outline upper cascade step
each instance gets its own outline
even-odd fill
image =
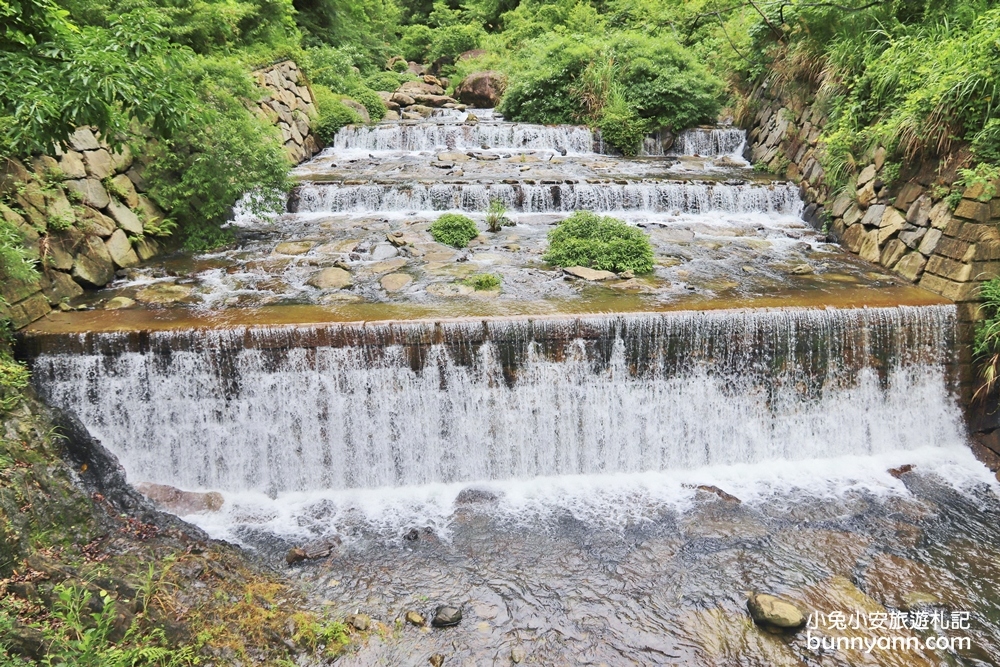
[[[704,213],[715,211],[796,215],[803,209],[798,187],[790,183],[756,184],[701,183],[662,181],[658,182],[613,183],[511,184],[470,184],[462,183],[420,184],[378,184],[352,185],[313,183],[300,186],[289,203],[291,212],[351,212],[382,211],[485,210],[493,199],[499,199],[510,210],[522,212],[569,212],[582,209],[598,211],[630,211]]]
[[[371,152],[420,152],[486,150],[547,151],[579,155],[616,153],[613,149],[605,146],[600,137],[585,126],[557,125],[552,126],[521,123],[483,122],[468,124],[430,119],[417,123],[383,123],[371,126],[350,125],[340,130],[334,138],[331,148],[335,153],[348,151]],[[660,131],[650,134],[644,141],[640,156],[692,156],[715,157],[727,155],[739,158],[746,143],[745,131],[737,128],[695,128],[681,133],[674,139],[669,133]]]

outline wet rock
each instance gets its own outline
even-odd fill
[[[431,82],[423,81],[410,81],[402,84],[395,92],[397,94],[403,94],[413,97],[417,95],[444,95],[445,91],[441,86]]]
[[[418,627],[422,627],[426,625],[426,620],[424,616],[417,612],[412,610],[406,612],[405,616],[405,620],[409,623],[413,625]]]
[[[136,295],[136,299],[144,303],[164,305],[178,302],[188,298],[191,294],[193,288],[189,285],[181,285],[169,283],[158,283],[140,290]]]
[[[914,611],[920,609],[925,609],[929,607],[940,606],[943,604],[941,600],[938,596],[928,593],[917,591],[904,593],[901,597],[902,603],[901,609],[905,611]]]
[[[370,628],[371,624],[371,618],[365,614],[351,614],[345,619],[347,624],[359,631],[364,632]]]
[[[287,564],[290,565],[306,560],[306,555],[304,550],[300,547],[294,547],[288,551],[285,558]]]
[[[510,655],[511,662],[515,664],[520,664],[525,660],[526,656],[526,651],[521,647],[519,646],[512,649]]]
[[[737,497],[726,492],[716,486],[704,485],[699,485],[695,487],[697,490],[713,494],[719,497],[719,498],[728,502],[741,503],[741,500]]]
[[[340,545],[341,541],[339,537],[333,537],[315,541],[290,549],[286,556],[286,561],[289,565],[306,560],[314,560],[330,556],[334,549]]]
[[[142,224],[136,214],[124,204],[120,202],[115,198],[111,198],[106,210],[109,216],[116,221],[119,227],[134,236],[139,236],[143,235],[144,231]]]
[[[426,291],[434,296],[447,297],[465,296],[473,293],[474,289],[467,285],[456,283],[436,283],[427,287]]]
[[[114,310],[128,308],[134,305],[135,301],[130,298],[122,296],[118,296],[111,299],[104,304],[104,310]]]
[[[432,622],[433,627],[449,627],[457,625],[462,621],[462,612],[460,608],[449,605],[442,605],[437,607]]]
[[[807,264],[798,264],[787,269],[786,273],[790,275],[807,275],[813,273],[813,268]]]
[[[86,287],[102,287],[110,281],[114,274],[114,267],[112,258],[101,238],[94,236],[86,238],[80,251],[74,259],[72,270],[72,278]]]
[[[449,162],[453,163],[458,162],[466,162],[472,159],[469,155],[457,152],[445,152],[437,155],[437,160],[443,162]]]
[[[751,616],[757,624],[785,629],[795,629],[804,625],[806,620],[805,615],[794,605],[775,596],[758,593],[752,593],[748,596],[747,607]]]
[[[135,252],[129,239],[123,230],[117,229],[105,243],[114,264],[117,268],[126,268],[134,266],[139,263],[139,257]]]
[[[616,274],[609,271],[597,270],[586,267],[578,266],[568,267],[563,269],[564,274],[573,277],[589,281],[603,281],[617,278]]]
[[[445,661],[445,657],[441,654],[433,654],[428,660],[432,667],[442,667]]]
[[[308,285],[321,289],[339,289],[352,285],[351,273],[341,268],[331,267],[322,270],[314,274],[307,282]]]
[[[386,260],[397,256],[398,252],[394,245],[387,243],[380,243],[373,248],[371,252],[372,259],[376,261]]]
[[[407,274],[401,273],[391,273],[382,277],[380,281],[382,288],[388,292],[393,292],[401,290],[407,286],[413,281],[412,277]]]
[[[168,485],[149,483],[141,483],[135,486],[137,490],[152,501],[159,507],[176,514],[182,515],[201,512],[215,512],[221,509],[224,503],[224,497],[219,492],[198,492],[184,491]]]
[[[907,464],[896,468],[892,468],[888,470],[889,474],[897,479],[901,479],[903,475],[913,470],[914,466],[911,464]]]
[[[460,491],[455,500],[455,504],[464,504],[491,503],[498,501],[498,496],[491,491],[484,489],[470,488]]]
[[[309,252],[316,244],[310,241],[293,241],[280,243],[275,247],[274,254],[293,255],[300,255]]]

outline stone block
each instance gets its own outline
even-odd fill
[[[879,242],[879,230],[872,230],[866,233],[861,245],[859,256],[867,261],[874,263],[878,263],[881,257]]]
[[[109,204],[110,200],[108,193],[100,181],[94,178],[85,178],[83,179],[68,180],[64,182],[64,187],[76,193],[84,205],[99,209],[105,208]]]
[[[919,251],[926,256],[930,256],[935,250],[942,236],[942,232],[938,229],[930,228],[922,239],[918,248]]]
[[[102,240],[93,236],[86,238],[80,251],[75,258],[71,274],[74,280],[86,287],[103,287],[114,277],[114,263],[107,248]]]
[[[930,212],[932,208],[930,198],[925,195],[920,195],[906,210],[906,218],[909,223],[923,227],[929,226],[930,222]]]
[[[863,208],[868,207],[875,199],[875,194],[873,182],[870,182],[859,188],[856,192],[856,199],[859,205]]]
[[[856,254],[860,252],[865,236],[865,231],[863,225],[856,224],[847,228],[843,236],[843,243],[851,252]]]
[[[930,213],[930,223],[932,227],[939,229],[944,229],[949,223],[951,219],[951,212],[947,203],[943,200],[933,206]]]
[[[886,268],[891,268],[895,266],[898,261],[903,257],[907,249],[903,242],[898,239],[894,239],[886,243],[881,253],[879,263]]]
[[[114,219],[119,227],[134,236],[139,236],[143,234],[143,227],[137,215],[123,203],[119,202],[116,198],[112,198],[106,210],[109,216]]]
[[[131,168],[126,171],[126,174],[135,187],[138,192],[146,192],[148,189],[148,185],[144,177],[145,165],[137,162]]]
[[[9,304],[13,304],[26,298],[39,290],[39,286],[36,281],[27,282],[10,279],[6,279],[0,283],[0,296]]]
[[[138,256],[141,261],[146,261],[156,256],[159,252],[159,245],[153,240],[145,236],[136,240],[134,244],[134,248]]]
[[[923,187],[915,181],[911,180],[902,187],[895,200],[895,206],[904,211],[908,209],[913,202],[923,194]]]
[[[929,259],[926,267],[928,272],[948,279],[957,282],[965,282],[969,281],[972,275],[972,267],[971,263],[956,262],[955,260],[939,255],[934,255]]]
[[[40,291],[10,308],[10,315],[11,321],[15,329],[20,329],[48,314],[51,310],[49,303],[45,296]]]
[[[956,217],[972,221],[984,223],[990,219],[990,208],[986,203],[967,199],[962,199],[955,210],[954,215]]]
[[[83,155],[87,173],[90,177],[102,180],[114,173],[114,167],[111,155],[105,148],[97,150],[85,152]]]
[[[982,196],[985,190],[985,184],[977,182],[967,187],[963,193],[963,198],[967,199],[976,200]]]
[[[885,209],[878,225],[878,239],[879,245],[883,244],[890,238],[902,230],[906,226],[905,219],[899,211],[892,207],[881,207]],[[872,206],[869,211],[879,208],[881,206]]]
[[[881,226],[882,220],[887,208],[885,205],[876,204],[869,207],[865,214],[861,219],[861,223],[867,227],[877,227]]]
[[[50,271],[48,274],[48,283],[43,292],[51,304],[56,304],[65,299],[71,299],[83,294],[83,290],[72,278],[69,274],[61,271]]]
[[[873,181],[877,171],[875,165],[869,165],[863,169],[859,175],[856,184],[860,188]]]
[[[967,242],[952,238],[945,237],[939,242],[936,250],[938,254],[963,262],[972,261],[976,256],[976,246]]]
[[[78,217],[78,227],[82,232],[104,238],[110,237],[117,227],[115,221],[96,210],[87,206],[81,208],[81,213]]]
[[[840,195],[836,198],[831,206],[831,215],[834,217],[843,217],[852,204],[853,202],[850,194],[845,192]]]
[[[124,174],[117,174],[112,180],[113,183],[124,197],[124,202],[128,207],[133,209],[138,206],[138,194],[131,180]]]
[[[101,146],[94,134],[88,127],[78,127],[69,138],[69,144],[72,149],[82,152],[84,151],[99,150]]]
[[[927,232],[927,228],[919,227],[909,227],[900,232],[899,238],[909,249],[917,249],[920,243]]]
[[[131,150],[128,145],[123,145],[119,150],[111,153],[112,163],[114,172],[118,174],[124,173],[126,171],[132,166],[134,159]]]
[[[1000,243],[991,240],[987,240],[976,244],[973,248],[971,259],[986,261],[987,260],[1000,260]]]
[[[966,223],[961,229],[960,233],[954,235],[955,237],[965,241],[976,243],[982,241],[996,241],[1000,242],[1000,234],[995,226],[987,224]]]
[[[927,289],[938,294],[954,301],[961,302],[974,301],[977,297],[980,283],[976,282],[960,283],[929,273],[925,271],[919,282],[920,287]]]
[[[133,249],[128,237],[122,229],[117,229],[105,243],[107,249],[115,266],[119,268],[127,268],[135,265],[139,263],[139,258]]]
[[[1000,276],[1000,261],[996,260],[990,261],[973,261],[971,264],[971,280],[984,281]]]
[[[863,214],[860,208],[857,204],[852,203],[844,214],[844,224],[849,227],[860,221],[863,216]]]

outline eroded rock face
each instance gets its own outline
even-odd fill
[[[455,91],[458,98],[462,103],[479,108],[492,108],[496,106],[504,90],[506,82],[502,73],[494,71],[483,71],[474,73],[465,78]]]
[[[202,512],[214,512],[220,510],[225,501],[219,492],[198,492],[184,491],[168,485],[149,483],[141,483],[136,486],[137,490],[151,500],[159,508],[181,515]]]

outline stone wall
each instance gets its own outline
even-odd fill
[[[268,122],[277,126],[282,133],[286,152],[293,163],[297,164],[312,157],[322,148],[309,126],[311,121],[318,111],[311,88],[296,64],[289,59],[252,72],[253,76],[265,93],[257,102],[257,112]]]
[[[117,270],[130,267],[157,254],[159,247],[156,241],[144,234],[144,227],[163,219],[164,214],[146,194],[143,162],[133,158],[129,150],[113,151],[88,128],[82,126],[73,134],[65,151],[59,150],[55,156],[37,156],[29,166],[18,160],[4,160],[0,166],[0,194],[10,205],[0,203],[0,215],[21,231],[30,250],[39,260],[41,279],[30,284],[6,279],[0,287],[0,293],[7,305],[0,304],[0,318],[9,318],[15,328],[20,328],[45,315],[53,308],[67,308],[66,302],[89,288],[101,287],[111,281]]]
[[[959,200],[945,198],[955,177],[955,159],[932,165],[903,164],[898,181],[888,186],[881,179],[887,172],[886,150],[877,148],[861,162],[844,192],[832,192],[819,161],[820,135],[827,120],[822,105],[813,94],[800,88],[788,93],[770,80],[759,85],[752,95],[751,106],[757,111],[749,120],[748,150],[753,163],[799,184],[807,205],[802,217],[818,229],[825,229],[850,252],[890,270],[906,280],[958,303],[959,312],[958,376],[962,400],[967,406],[972,397],[974,382],[970,343],[979,311],[979,287],[983,281],[1000,275],[1000,197],[1000,182],[991,189],[980,185],[964,189]]]
[[[126,269],[155,256],[162,248],[146,231],[146,227],[164,218],[164,214],[146,193],[143,156],[133,157],[127,147],[116,153],[88,127],[77,128],[65,151],[59,150],[55,156],[37,156],[29,164],[16,160],[0,160],[0,215],[21,231],[30,250],[39,260],[41,279],[30,284],[6,279],[0,287],[0,319],[9,319],[17,330],[59,308],[68,308],[67,301],[82,294],[85,288],[101,288],[113,279],[117,270]],[[265,120],[281,129],[289,159],[295,164],[310,158],[321,149],[309,126],[317,107],[311,90],[294,61],[284,61],[252,73],[264,92],[254,108]]]

